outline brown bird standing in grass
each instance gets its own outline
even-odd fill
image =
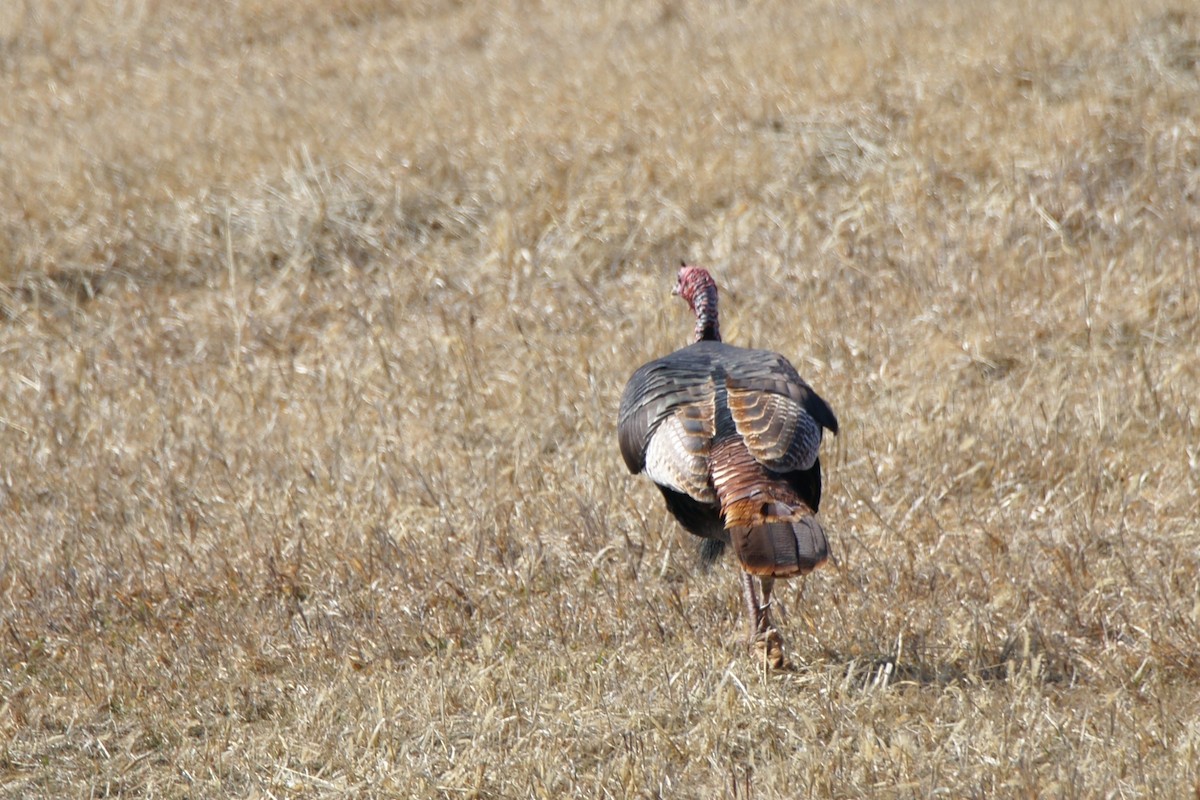
[[[775,579],[804,575],[826,560],[829,546],[817,515],[822,491],[818,452],[824,428],[837,433],[838,424],[832,409],[802,378],[786,358],[774,352],[741,348],[720,342],[717,285],[707,270],[684,264],[673,292],[685,299],[696,316],[695,343],[639,367],[626,386],[620,403],[618,431],[621,453],[631,473],[645,472],[660,489],[672,514],[686,530],[703,538],[702,554],[709,563],[731,544],[743,570],[743,593],[750,619],[750,642],[774,668],[784,665],[782,639],[770,620],[770,599]],[[757,576],[762,592],[761,604],[753,582]]]

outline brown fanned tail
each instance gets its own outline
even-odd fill
[[[713,483],[720,501],[721,511],[730,540],[744,570],[757,576],[786,578],[806,574],[828,558],[828,544],[822,527],[811,511],[784,480],[771,474],[757,462],[739,438],[731,437],[714,445],[711,456]]]

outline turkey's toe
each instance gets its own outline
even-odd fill
[[[785,656],[782,637],[774,627],[769,627],[764,631],[754,636],[751,640],[749,649],[754,657],[766,665],[769,669],[778,670],[786,669],[789,665]]]

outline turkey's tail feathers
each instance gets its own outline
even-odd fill
[[[784,503],[747,500],[735,504],[727,510],[727,527],[734,549],[745,571],[764,577],[788,578],[808,573],[826,560],[829,552],[827,540],[822,527],[816,518],[801,508],[794,509]]]
[[[806,574],[826,560],[830,551],[823,528],[808,507],[785,481],[763,469],[739,438],[731,437],[713,446],[711,457],[713,481],[720,503],[726,531],[744,570],[758,576],[785,578]]]

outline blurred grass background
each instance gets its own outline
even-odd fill
[[[1200,400],[1200,14],[1181,2],[676,2],[550,3],[24,0],[0,13],[0,317],[0,795],[10,797],[410,797],[1181,796],[1200,790]],[[721,285],[725,339],[783,352],[837,409],[843,434],[827,441],[825,517],[837,563],[779,592],[795,672],[763,675],[744,653],[735,567],[728,560],[707,574],[647,481],[624,474],[613,433],[618,392],[636,365],[688,342],[692,321],[668,292],[681,257],[710,266]]]

